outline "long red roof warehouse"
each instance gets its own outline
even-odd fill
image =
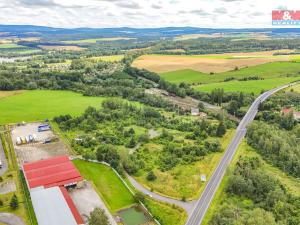
[[[57,186],[62,186],[78,182],[83,180],[79,172],[72,163],[67,156],[61,156],[48,159],[42,160],[35,162],[23,164],[23,168],[24,172],[29,188],[33,188],[37,187],[42,186],[46,188]]]
[[[60,187],[60,189],[68,205],[68,206],[70,209],[78,225],[79,224],[84,224],[84,223],[81,216],[80,215],[73,201],[68,193],[68,192],[65,187]]]

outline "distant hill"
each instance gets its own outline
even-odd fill
[[[152,28],[130,28],[126,27],[116,28],[76,28],[72,29],[62,28],[56,28],[40,26],[24,25],[0,25],[0,32],[2,32],[1,37],[11,36],[22,37],[34,36],[39,37],[45,37],[49,35],[53,35],[57,38],[63,38],[71,35],[79,39],[85,37],[99,37],[100,34],[102,38],[103,37],[113,37],[117,36],[136,37],[151,37],[155,38],[162,37],[173,37],[181,35],[196,34],[228,33],[249,33],[247,32],[258,33],[264,32],[275,34],[280,34],[293,33],[300,34],[300,28],[271,28],[263,29],[265,28],[257,29],[213,29],[207,28],[185,27],[174,27]]]

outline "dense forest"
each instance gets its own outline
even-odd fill
[[[153,53],[165,53],[169,50],[176,49],[181,49],[185,51],[181,52],[168,52],[168,54],[215,54],[229,52],[247,52],[271,50],[288,49],[299,49],[300,39],[283,39],[261,40],[252,39],[246,40],[247,39],[237,40],[229,37],[227,38],[204,38],[194,39],[179,41],[166,41],[158,43],[153,49]]]

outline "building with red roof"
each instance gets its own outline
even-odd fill
[[[290,108],[284,108],[281,110],[281,114],[286,115],[290,113],[291,112],[292,112],[294,111]]]
[[[63,224],[65,225],[84,224],[84,223],[77,209],[66,188],[75,185],[83,179],[79,172],[70,160],[68,156],[61,156],[24,164],[23,169],[24,175],[31,194],[33,204],[39,224],[40,225],[59,225]]]
[[[281,114],[284,115],[286,115],[290,113],[292,113],[295,120],[300,120],[300,112],[295,111],[291,108],[284,108],[281,110]]]

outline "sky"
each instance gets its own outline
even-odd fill
[[[80,27],[91,27],[95,28],[110,27],[136,27],[136,28],[193,26],[196,27],[221,28],[261,28],[272,27],[271,22],[271,12],[275,9],[279,9],[300,10],[300,0],[0,0],[0,24],[23,25],[34,25],[71,28]]]

